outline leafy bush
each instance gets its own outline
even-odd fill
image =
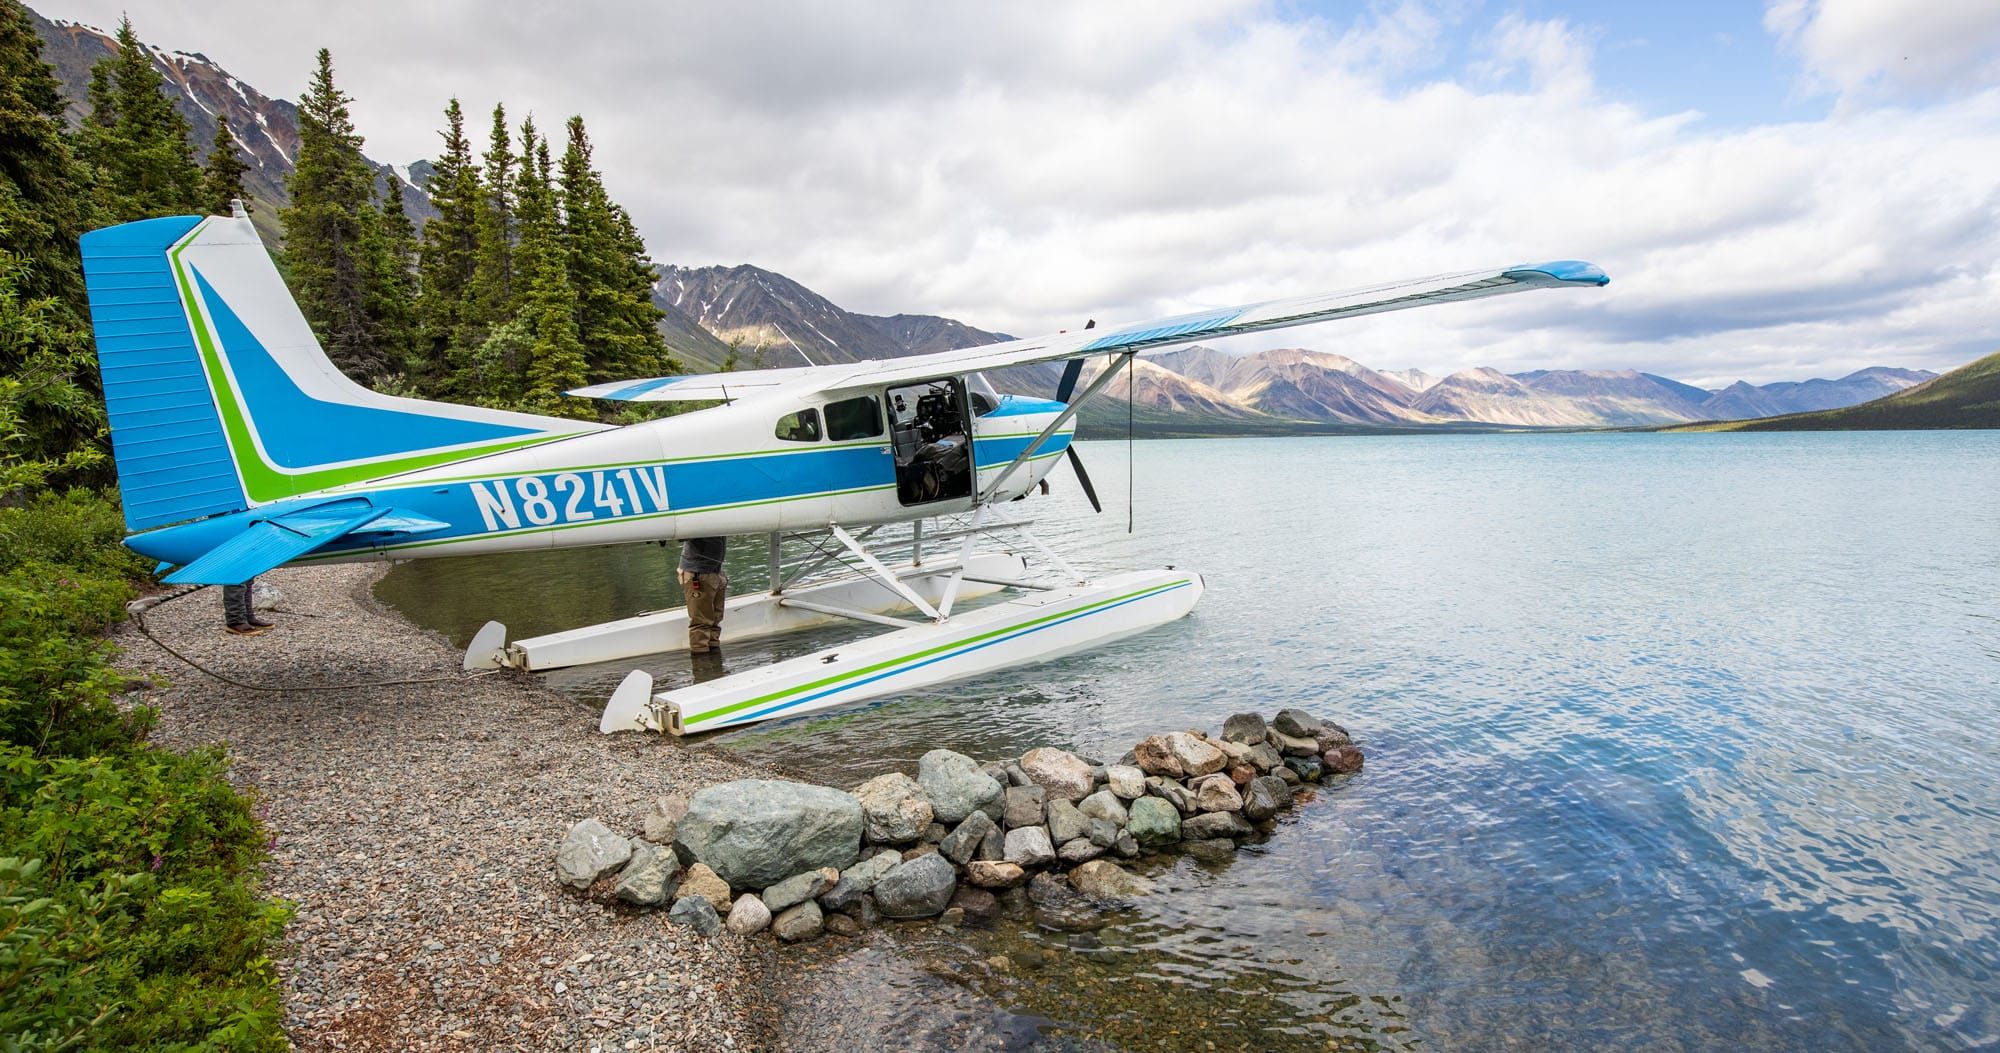
[[[0,844],[8,855],[0,859],[0,1049],[139,1048],[259,1050],[284,1048],[278,982],[268,955],[290,912],[257,888],[267,842],[248,797],[227,782],[227,758],[219,748],[179,753],[145,743],[154,715],[146,709],[122,710],[114,700],[124,681],[109,662],[114,649],[99,634],[121,616],[141,563],[118,544],[124,527],[114,502],[89,490],[40,494],[18,507],[0,507]]]

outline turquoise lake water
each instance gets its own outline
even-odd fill
[[[1179,860],[1156,870],[1168,890],[1087,949],[1033,933],[977,934],[921,947],[1024,1046],[1054,1035],[1137,1048],[1173,1048],[1151,1015],[1197,1019],[1217,1047],[1929,1049],[2000,1044],[2000,538],[2000,432],[1794,435],[1534,435],[1161,441],[1136,444],[1137,533],[1124,533],[1125,445],[1082,445],[1110,511],[1093,517],[1060,467],[1054,497],[1016,504],[1081,568],[1174,564],[1203,572],[1209,590],[1192,617],[1111,649],[880,705],[719,736],[731,748],[844,785],[898,767],[941,744],[987,759],[1052,742],[1113,759],[1142,735],[1293,705],[1344,723],[1369,754],[1365,773],[1292,813],[1273,838],[1220,867]],[[489,615],[527,634],[677,603],[659,548],[405,564],[382,585],[383,598],[462,640]],[[728,647],[731,669],[817,646],[815,639]],[[566,672],[552,683],[599,699],[623,668]],[[1051,951],[1041,969],[980,969],[996,951],[1021,959],[1034,943]],[[739,583],[761,580],[752,544],[731,561]],[[684,657],[649,663],[670,684],[689,675]]]

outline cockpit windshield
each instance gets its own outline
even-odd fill
[[[1001,398],[1000,394],[983,373],[975,372],[967,375],[967,385],[975,416],[982,416],[999,407]]]

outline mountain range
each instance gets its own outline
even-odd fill
[[[1238,355],[1193,345],[1136,360],[1130,379],[1105,389],[1114,402],[1131,396],[1131,418],[1154,434],[1270,433],[1331,428],[1574,428],[1639,426],[1776,416],[1848,407],[1902,391],[1937,374],[1877,366],[1838,378],[1707,389],[1632,370],[1542,370],[1512,374],[1482,367],[1437,378],[1420,370],[1376,370],[1332,352],[1290,348]],[[933,352],[1012,339],[947,317],[909,314],[882,316],[850,312],[782,274],[745,264],[731,267],[659,266],[653,299],[665,315],[660,326],[667,343],[691,371],[853,361]],[[278,211],[290,202],[286,186],[298,148],[297,109],[291,101],[268,97],[200,54],[150,48],[153,61],[201,151],[213,139],[218,114],[226,114],[249,169],[244,176],[255,223],[268,242],[279,242]],[[117,47],[109,33],[30,13],[75,123],[87,116],[89,70]],[[431,170],[425,160],[398,167],[370,159],[381,191],[390,179],[402,180],[406,210],[419,227],[435,214],[423,189]],[[1041,365],[1010,370],[992,379],[1002,388],[1043,395],[1054,393],[1059,369]],[[1083,417],[1087,428],[1124,427],[1127,410],[1099,405]]]

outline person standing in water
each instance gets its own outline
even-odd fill
[[[720,624],[723,618],[728,578],[722,567],[726,550],[726,538],[722,537],[691,538],[683,542],[678,568],[678,579],[684,591],[688,616],[689,652],[700,655],[720,646]]]

